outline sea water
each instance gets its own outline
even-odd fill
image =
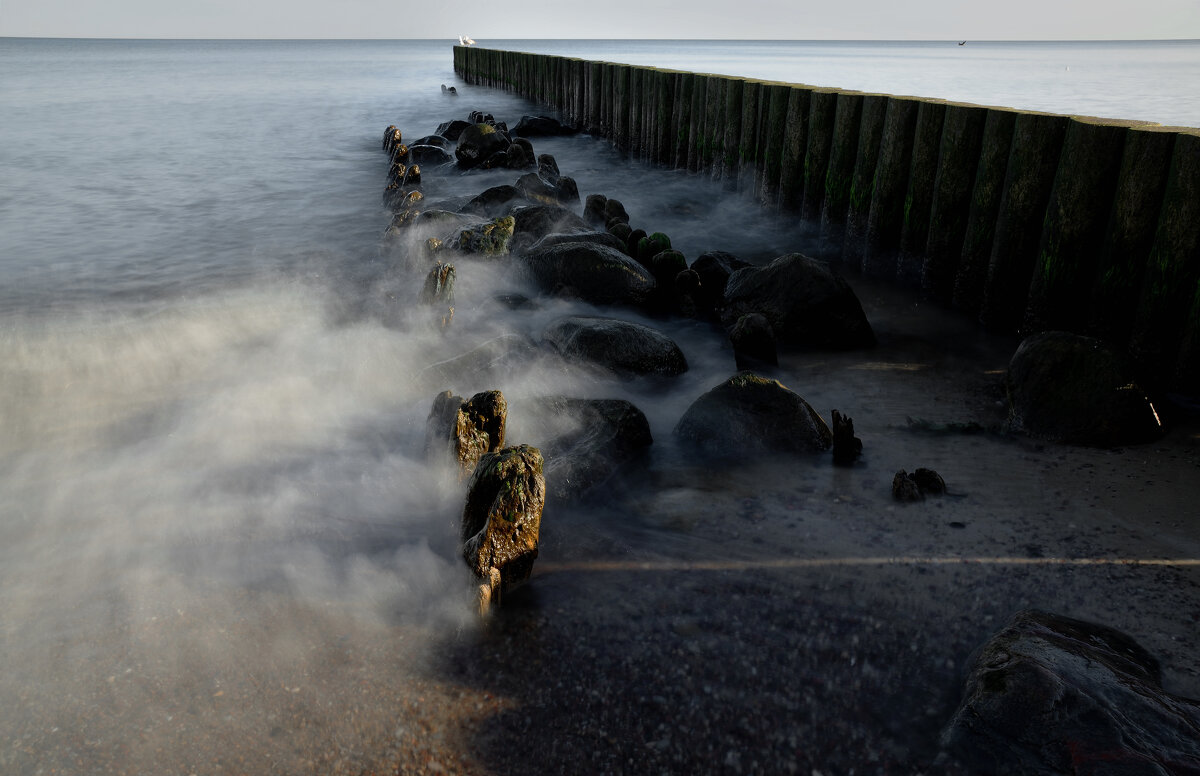
[[[0,519],[0,661],[3,665],[0,760],[33,771],[85,761],[136,769],[153,766],[185,708],[194,728],[179,740],[217,742],[230,733],[225,715],[190,705],[236,694],[221,680],[238,666],[305,676],[328,664],[305,644],[371,643],[360,620],[320,626],[322,606],[349,607],[373,622],[450,632],[472,627],[468,577],[454,550],[462,486],[420,455],[424,422],[434,393],[447,387],[465,395],[490,386],[467,377],[458,385],[433,384],[420,371],[502,332],[531,334],[558,315],[587,311],[570,302],[551,302],[523,318],[485,301],[493,292],[526,290],[495,268],[461,266],[457,317],[446,333],[429,325],[414,309],[422,274],[385,239],[383,128],[394,123],[411,140],[478,109],[510,123],[540,108],[510,94],[462,85],[453,74],[451,41],[173,41],[0,39]],[[483,45],[859,89],[1200,126],[1200,45],[1195,42],[1095,44],[482,41]],[[601,140],[578,136],[535,141],[586,194],[603,193],[622,200],[637,224],[667,232],[690,260],[706,250],[729,250],[757,263],[806,246],[804,232],[691,175],[633,165]],[[668,395],[652,386],[603,382],[558,366],[515,376],[504,387],[515,404],[545,394],[628,397],[647,411],[656,440],[664,440],[688,401],[730,373],[729,359],[702,326],[671,324],[693,368]],[[425,171],[430,200],[473,194],[513,178],[509,170],[468,174],[450,168]],[[274,730],[275,700],[248,693],[236,720]],[[106,714],[137,721],[139,732],[100,726]],[[342,702],[331,690],[305,712]],[[246,600],[247,591],[268,591],[274,604]],[[439,85],[457,85],[458,97],[445,97]],[[301,692],[298,677],[282,690]]]

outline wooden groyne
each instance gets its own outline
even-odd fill
[[[812,227],[819,256],[850,270],[920,288],[927,298],[971,313],[993,331],[1022,333],[1059,328],[1097,336],[1130,353],[1145,381],[1156,389],[1200,394],[1200,129],[1042,113],[526,53],[459,46],[454,49],[454,70],[468,83],[512,91],[559,111],[564,119],[609,140],[639,160],[706,175]]]

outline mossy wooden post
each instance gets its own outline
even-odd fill
[[[628,150],[629,94],[629,78],[631,66],[622,64],[618,64],[613,66],[612,139],[617,148],[624,150]]]
[[[778,204],[782,161],[785,138],[788,103],[791,89],[787,84],[772,83],[767,85],[764,99],[766,112],[763,140],[764,145],[762,167],[762,178],[758,192],[758,201],[762,204],[773,208]]]
[[[832,141],[826,175],[824,198],[821,209],[817,253],[820,258],[832,260],[840,257],[855,160],[857,155],[858,135],[861,124],[863,97],[862,92],[837,92]]]
[[[811,104],[811,91],[804,87],[792,86],[789,91],[784,134],[781,150],[779,193],[778,207],[785,212],[799,213],[803,203],[805,182],[804,173],[804,162],[809,142],[809,131]]]
[[[704,126],[707,114],[707,92],[710,78],[706,75],[695,74],[693,78],[693,85],[691,109],[692,119],[688,132],[687,170],[697,173],[701,168],[703,155],[702,150],[704,139]]]
[[[1083,332],[1090,314],[1089,293],[1096,280],[1097,260],[1102,251],[1106,230],[1112,211],[1126,135],[1133,122],[1122,122],[1074,116],[1069,120],[1045,218],[1043,230],[1028,296],[1022,329],[1030,333],[1058,329]]]
[[[888,102],[886,95],[869,94],[864,96],[854,171],[852,176],[850,194],[847,210],[841,259],[850,269],[861,270],[865,247],[867,228],[881,141]]]
[[[1153,126],[1132,127],[1126,134],[1117,185],[1104,242],[1098,259],[1095,285],[1091,295],[1087,331],[1119,349],[1127,347],[1139,303],[1143,277],[1153,245],[1175,144],[1175,131]]]
[[[825,197],[826,174],[832,147],[837,96],[836,90],[826,89],[812,89],[802,87],[809,100],[808,121],[808,136],[803,155],[803,194],[799,211],[803,222],[812,225],[818,224]]]
[[[724,76],[708,75],[705,125],[700,172],[714,179],[719,176],[721,157],[721,148],[724,140],[725,128],[725,94],[728,82]]]
[[[1017,331],[1022,322],[1045,222],[1047,208],[1064,141],[1068,120],[1066,116],[1021,111],[1017,116],[1003,194],[1001,200],[979,321],[989,330],[1008,333]]]
[[[653,68],[642,67],[638,69],[640,77],[638,83],[637,101],[634,108],[637,116],[635,139],[636,147],[634,157],[643,162],[649,161],[651,152],[652,120],[651,106],[653,99]]]
[[[673,165],[674,155],[674,109],[675,97],[678,84],[678,73],[673,71],[655,70],[657,82],[655,109],[656,114],[654,146],[654,160],[657,164],[668,166]]]
[[[863,270],[869,275],[893,280],[897,274],[899,243],[905,215],[904,207],[912,161],[913,145],[919,104],[917,100],[905,97],[888,97],[864,241]]]
[[[604,62],[601,67],[599,114],[600,135],[612,141],[616,140],[613,133],[613,106],[615,102],[613,87],[613,74],[616,66],[611,63]]]
[[[719,143],[714,161],[714,178],[723,182],[725,189],[731,191],[736,189],[739,165],[739,144],[741,136],[742,104],[744,89],[744,80],[723,76],[724,95],[723,130],[719,136]]]
[[[672,119],[672,135],[670,139],[670,157],[667,163],[676,169],[687,169],[688,162],[689,135],[694,117],[692,110],[692,98],[694,79],[693,73],[679,72],[677,77]]]
[[[919,103],[912,149],[912,160],[904,203],[899,256],[897,267],[897,282],[911,288],[921,288],[922,272],[930,231],[931,214],[939,161],[939,154],[947,107],[943,101],[923,100]]]
[[[975,314],[981,309],[1000,205],[1017,116],[1015,111],[994,108],[987,110],[965,232],[953,286],[952,305],[959,310]]]
[[[1138,309],[1131,338],[1130,349],[1141,374],[1154,388],[1172,388],[1196,378],[1197,332],[1197,298],[1200,293],[1200,130],[1180,130],[1177,135],[1154,242],[1144,276]]]
[[[743,192],[757,192],[757,177],[760,161],[760,134],[761,128],[760,115],[762,82],[755,80],[743,80],[742,86],[741,122],[738,143],[738,154],[736,180],[736,190]]]
[[[988,109],[949,103],[942,126],[942,140],[938,149],[937,174],[934,180],[934,199],[930,202],[929,225],[929,239],[925,243],[925,256],[920,287],[927,298],[948,306],[954,295],[954,279],[959,269],[959,260],[962,256],[962,241],[966,235],[968,218],[971,214],[972,193],[983,145],[984,124],[988,118]]]

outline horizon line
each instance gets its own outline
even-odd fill
[[[898,43],[1045,43],[1200,42],[1200,37],[1156,38],[1152,37],[1124,38],[883,38],[836,38],[832,37],[812,38],[715,38],[693,37],[660,38],[644,37],[616,38],[558,37],[506,37],[490,39],[495,42],[516,41],[556,41],[601,42],[611,41],[628,42],[636,41],[655,42],[772,42],[861,43],[865,42]],[[112,35],[94,36],[72,35],[0,35],[0,40],[68,40],[161,41],[224,41],[329,42],[443,40],[454,43],[458,36],[420,36],[403,38],[387,37],[266,37],[236,36],[206,37],[140,35],[126,36]]]

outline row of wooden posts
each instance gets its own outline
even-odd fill
[[[558,111],[563,119],[610,140],[638,160],[706,175],[810,227],[814,253],[849,270],[919,288],[927,298],[977,316],[988,330],[1023,333],[1059,328],[1097,336],[1130,353],[1144,382],[1160,390],[1200,393],[1200,129],[1173,128],[1142,122],[1059,115],[568,58],[560,56],[456,46],[454,68],[465,83],[507,89]]]

